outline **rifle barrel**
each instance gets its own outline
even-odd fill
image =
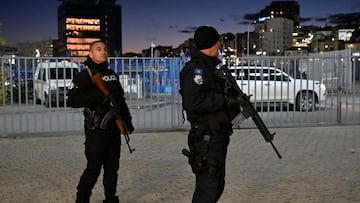
[[[266,142],[269,142],[280,160],[282,157],[275,146],[272,142],[275,133],[271,134],[259,115],[257,111],[251,102],[249,97],[244,93],[243,92],[238,85],[235,79],[231,74],[229,70],[226,66],[222,66],[221,68],[224,72],[226,76],[228,82],[230,82],[234,89],[238,92],[239,96],[243,97],[246,102],[246,106],[249,106],[252,115],[251,117],[255,124],[258,129],[262,135]]]

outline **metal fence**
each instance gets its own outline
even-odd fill
[[[274,67],[286,73],[293,78],[301,79],[306,82],[300,84],[301,88],[313,91],[312,86],[315,80],[325,85],[326,89],[326,99],[315,106],[314,110],[299,110],[288,103],[283,103],[284,99],[287,95],[292,94],[294,89],[288,89],[288,81],[277,81],[274,88],[287,90],[282,96],[282,101],[276,101],[268,100],[260,102],[261,98],[257,97],[254,102],[261,116],[267,125],[271,127],[289,127],[300,126],[323,125],[346,124],[356,124],[360,123],[360,84],[359,80],[360,72],[360,57],[351,53],[350,50],[343,50],[332,52],[312,54],[308,56],[294,57],[296,56],[278,57],[246,57],[235,59],[225,59],[231,68],[233,63],[240,63],[243,68],[255,66],[259,69],[264,69],[264,67]],[[263,86],[255,91],[260,92],[264,90],[270,91],[271,87],[267,86],[267,81],[259,81]],[[254,126],[249,118],[242,126]]]
[[[60,88],[55,88],[55,94],[47,95],[46,99],[40,99],[41,92],[46,95],[53,88],[51,83],[40,77],[41,74],[35,74],[38,64],[48,63],[50,68],[52,62],[60,66],[64,60],[74,62],[79,71],[86,67],[82,64],[85,58],[44,58],[22,57],[10,58],[2,57],[1,60],[0,112],[0,136],[28,134],[26,133],[52,133],[79,132],[83,130],[83,120],[82,109],[71,108],[66,105],[66,98],[68,83],[63,92]],[[133,122],[137,130],[165,130],[178,128],[182,124],[181,106],[179,103],[178,85],[179,72],[181,65],[180,58],[109,58],[110,68],[119,74],[119,78],[126,94],[126,100],[133,118]],[[55,79],[55,84],[60,85],[66,79],[58,72]],[[57,102],[46,102],[55,99]],[[73,73],[69,75],[73,78]],[[38,84],[43,85],[38,88]]]
[[[294,78],[301,78],[306,81],[318,80],[327,86],[326,100],[320,103],[311,111],[293,108],[286,102],[269,100],[261,102],[255,99],[254,103],[265,123],[270,127],[284,127],[318,125],[344,124],[359,123],[360,119],[359,58],[353,56],[347,52],[338,53],[331,55],[311,55],[307,57],[256,57],[228,58],[224,60],[230,66],[241,63],[240,67],[254,66],[262,68],[272,66]],[[0,70],[0,136],[22,136],[28,134],[49,134],[83,132],[83,120],[82,109],[75,109],[67,106],[66,101],[67,87],[62,91],[55,89],[55,94],[46,98],[50,101],[55,98],[56,102],[47,102],[38,98],[39,91],[44,92],[36,87],[36,83],[39,78],[35,78],[36,67],[40,63],[44,63],[68,61],[75,62],[77,69],[82,70],[84,58],[1,57]],[[136,130],[141,131],[155,131],[188,128],[189,124],[183,121],[181,98],[178,92],[179,88],[179,73],[187,59],[173,58],[113,58],[109,57],[110,68],[119,74],[120,81],[126,93],[126,100],[130,108]],[[249,119],[239,127],[254,127],[253,122]],[[65,81],[57,72],[56,84]],[[44,89],[52,89],[50,83],[42,82]],[[279,88],[283,88],[287,81],[281,81]],[[260,89],[270,88],[265,86]]]

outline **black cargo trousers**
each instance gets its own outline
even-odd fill
[[[80,178],[78,186],[77,185],[78,195],[84,199],[88,199],[90,196],[93,188],[96,183],[101,171],[102,166],[104,170],[103,177],[103,183],[105,194],[106,199],[113,199],[116,195],[116,191],[118,176],[120,153],[121,142],[121,138],[119,132],[115,127],[105,130],[97,128],[95,129],[90,129],[85,126],[85,154],[87,161],[87,165]]]
[[[194,203],[214,203],[218,201],[224,191],[225,181],[225,164],[227,152],[227,148],[230,140],[229,135],[229,130],[225,129],[218,131],[211,131],[197,125],[193,125],[188,135],[188,144],[192,157],[189,161],[196,178],[196,183],[192,201]]]

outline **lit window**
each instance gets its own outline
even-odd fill
[[[78,44],[89,44],[94,41],[98,41],[101,39],[99,38],[80,38],[68,37],[66,41],[67,43]]]

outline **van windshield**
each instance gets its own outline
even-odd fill
[[[73,79],[74,76],[78,73],[78,69],[76,68],[65,68],[60,67],[56,68],[51,68],[50,71],[50,79]]]

